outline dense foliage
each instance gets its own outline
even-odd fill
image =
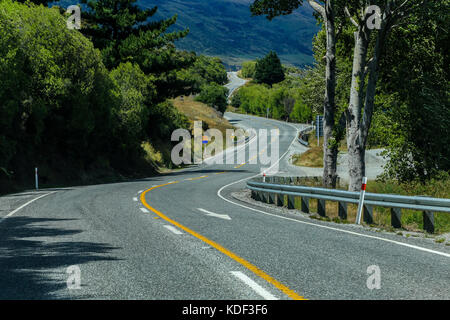
[[[178,78],[183,80],[191,89],[191,93],[196,94],[200,92],[204,86],[210,84],[214,83],[219,85],[223,85],[227,83],[228,79],[226,70],[222,62],[219,58],[214,57],[210,57],[202,55],[196,56],[193,52],[192,54],[195,58],[195,62],[187,69],[182,69],[178,74]]]
[[[256,61],[247,61],[242,64],[241,73],[240,75],[244,78],[254,78],[255,75]]]
[[[111,94],[114,87],[107,70],[103,65],[100,54],[86,38],[77,31],[66,29],[65,20],[56,9],[23,5],[9,1],[0,1],[0,165],[13,177],[20,180],[31,175],[34,167],[38,165],[43,169],[51,167],[55,170],[66,170],[67,166],[74,168],[74,172],[107,167],[116,152],[115,146],[121,143],[112,134],[120,125],[116,116],[120,108],[120,95]]]
[[[154,172],[154,166],[148,162],[143,146],[152,143],[170,150],[170,135],[176,128],[189,128],[188,120],[169,102],[168,98],[200,91],[207,83],[219,86],[226,81],[226,72],[220,60],[177,50],[172,43],[186,32],[165,32],[175,21],[176,17],[147,24],[147,20],[156,10],[142,10],[134,6],[134,1],[90,1],[91,10],[82,33],[67,28],[63,10],[57,7],[49,8],[28,3],[23,4],[9,0],[0,0],[0,190],[10,189],[12,181],[17,186],[29,183],[35,166],[39,167],[42,184],[49,184],[103,181],[105,177],[118,175],[133,176]],[[211,102],[223,109],[222,100]]]
[[[289,120],[295,122],[303,123],[310,122],[313,116],[312,110],[306,103],[304,99],[305,95],[301,86],[303,79],[292,76],[288,76],[285,81],[275,84],[272,88],[266,85],[252,83],[240,89],[234,95],[231,102],[232,106],[238,108],[243,112],[263,116],[269,115],[272,118],[282,120]]]
[[[257,61],[255,67],[254,76],[254,80],[258,83],[262,83],[267,84],[271,86],[276,83],[282,82],[285,78],[284,71],[280,60],[275,52],[271,51],[263,58]]]
[[[206,84],[201,88],[201,92],[196,98],[196,100],[204,103],[210,106],[223,113],[225,112],[227,105],[227,99],[228,89],[222,86],[215,83]]]
[[[448,33],[450,26],[450,0],[428,1],[424,7],[412,15],[407,24],[393,30],[392,36],[386,46],[387,53],[382,62],[381,71],[380,88],[377,100],[379,111],[378,131],[384,127],[389,127],[388,131],[381,132],[380,136],[386,140],[390,161],[387,173],[391,176],[404,180],[411,180],[417,177],[424,180],[440,174],[440,170],[450,172],[450,66],[448,45],[450,41]]]

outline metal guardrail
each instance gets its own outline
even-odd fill
[[[309,199],[317,199],[318,214],[326,218],[326,210],[325,201],[331,201],[338,202],[338,214],[341,219],[347,219],[347,203],[358,204],[360,193],[340,190],[311,187],[290,185],[280,183],[290,183],[292,179],[289,177],[266,177],[266,182],[251,180],[247,182],[247,186],[252,192],[252,198],[259,201],[285,206],[284,200],[284,196],[287,196],[287,207],[294,210],[295,200],[296,196],[301,198],[301,210],[306,213],[309,213]],[[377,206],[391,208],[391,225],[395,228],[401,228],[401,209],[408,209],[423,211],[424,229],[430,233],[434,233],[435,226],[434,221],[434,212],[443,212],[450,213],[450,199],[435,198],[416,196],[406,196],[387,194],[366,193],[364,202],[363,217],[364,221],[368,224],[373,224],[373,207]]]
[[[310,126],[312,127],[309,127],[300,131],[299,134],[299,136],[297,138],[298,142],[305,146],[309,147],[309,142],[302,139],[303,134],[314,130],[314,126]]]

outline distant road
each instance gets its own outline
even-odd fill
[[[226,85],[224,86],[229,89],[228,99],[229,98],[230,98],[234,92],[235,91],[239,88],[247,83],[249,81],[238,77],[237,72],[228,72],[228,78],[230,82]]]

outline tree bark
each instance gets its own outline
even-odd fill
[[[323,162],[324,166],[323,175],[323,186],[335,188],[337,179],[337,165],[338,143],[333,136],[333,130],[335,123],[335,112],[336,106],[335,101],[336,79],[336,36],[334,16],[332,5],[332,1],[327,1],[325,4],[325,19],[327,39],[326,66],[326,84],[324,108],[324,122],[323,126],[324,132],[324,142],[323,147],[324,155]]]
[[[365,71],[369,40],[369,33],[363,25],[355,34],[355,44],[353,62],[352,80],[351,85],[349,106],[347,110],[347,137],[349,176],[350,180],[349,191],[358,191],[361,186],[362,179],[365,174],[365,142],[361,134],[361,114],[364,100],[365,78]]]

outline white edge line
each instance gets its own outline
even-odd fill
[[[211,212],[207,210],[201,208],[197,208],[197,210],[198,210],[205,213],[210,214],[217,214],[215,213]]]
[[[25,207],[34,202],[49,195],[57,192],[58,191],[53,191],[38,197],[29,201],[11,212],[4,217],[0,219],[0,223],[1,223],[5,220],[13,215]]]
[[[149,213],[149,211],[145,208],[140,208],[141,211],[145,213]]]
[[[218,190],[217,195],[224,200],[230,203],[252,211],[279,218],[295,222],[326,229],[345,233],[357,236],[384,241],[406,247],[430,253],[440,255],[445,257],[450,258],[450,254],[426,248],[393,240],[375,236],[363,234],[356,232],[351,231],[318,224],[299,220],[287,217],[277,215],[253,208],[237,203],[225,198],[221,193],[224,189],[230,186],[250,179],[259,176],[259,174],[253,176],[239,180],[224,186]],[[279,159],[276,163],[269,168],[269,170],[281,160],[289,151],[293,143],[295,142],[298,135],[299,129],[296,128],[297,132],[296,136],[287,150]],[[290,126],[294,128],[296,127]]]
[[[243,273],[239,271],[231,271],[230,273],[234,276],[239,279],[250,287],[258,294],[264,298],[266,300],[278,300],[278,298],[274,296],[269,292],[254,281]]]
[[[209,216],[212,216],[226,220],[232,220],[230,216],[225,214],[219,214],[200,208],[198,208],[196,209],[204,213],[205,213]]]
[[[137,197],[133,197],[133,201],[137,202],[138,201]]]
[[[184,234],[183,233],[174,227],[170,225],[164,225],[165,229],[166,228],[175,234],[180,235]]]

